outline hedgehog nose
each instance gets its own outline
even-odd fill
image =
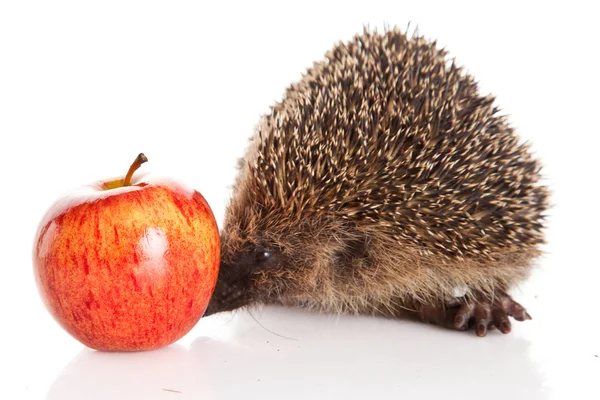
[[[229,265],[226,265],[221,261],[217,282],[208,306],[204,314],[206,316],[224,311],[227,311],[227,304],[228,295],[231,291],[232,287],[230,283],[230,277],[228,273],[229,269]]]
[[[208,306],[203,315],[203,317],[205,317],[216,313],[219,312],[219,308],[214,300],[214,296],[210,301]]]
[[[216,289],[212,296],[205,312],[203,316],[204,317],[223,311],[222,300],[221,296],[217,294]]]
[[[216,285],[211,298],[209,302],[208,306],[204,314],[206,316],[223,311],[223,304],[227,290],[228,290],[228,285],[223,278],[222,274],[219,274]]]

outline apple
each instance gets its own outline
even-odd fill
[[[85,345],[98,350],[111,351],[132,351],[156,349],[174,342],[187,333],[200,319],[208,304],[216,283],[220,260],[220,248],[218,228],[211,209],[202,195],[171,180],[149,178],[143,181],[132,181],[133,172],[148,159],[140,153],[124,178],[99,183],[57,201],[41,221],[34,241],[33,256],[34,273],[39,292],[48,310],[64,329]]]

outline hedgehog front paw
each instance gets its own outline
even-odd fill
[[[449,328],[460,330],[466,330],[474,327],[477,335],[481,337],[485,336],[488,330],[496,327],[504,334],[510,333],[511,329],[511,324],[508,317],[511,316],[518,321],[530,320],[532,319],[523,306],[516,302],[506,293],[496,294],[493,301],[486,300],[480,301],[470,298],[460,298],[455,302],[446,306],[445,313],[445,325]]]

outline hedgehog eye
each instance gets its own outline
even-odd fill
[[[271,258],[272,254],[270,251],[266,250],[259,250],[255,252],[255,261],[259,263],[265,262],[269,260]]]

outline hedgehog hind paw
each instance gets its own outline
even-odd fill
[[[509,316],[511,316],[518,321],[530,320],[531,316],[527,312],[524,307],[514,301],[509,295],[504,294],[497,295],[493,301],[485,301],[467,300],[459,303],[458,307],[454,308],[453,312],[448,312],[447,321],[450,328],[461,330],[465,330],[474,328],[477,336],[484,337],[490,329],[498,328],[504,334],[510,333],[511,329],[511,324]]]
[[[465,331],[470,329],[474,329],[477,335],[481,337],[485,336],[489,330],[497,328],[503,333],[507,334],[511,332],[511,324],[509,316],[513,317],[516,321],[523,321],[532,319],[527,310],[508,295],[508,294],[502,293],[495,296],[493,301],[468,298],[459,298],[445,305],[442,310],[438,310],[435,316],[436,310],[430,309],[422,311],[422,319],[439,324],[451,329]]]

